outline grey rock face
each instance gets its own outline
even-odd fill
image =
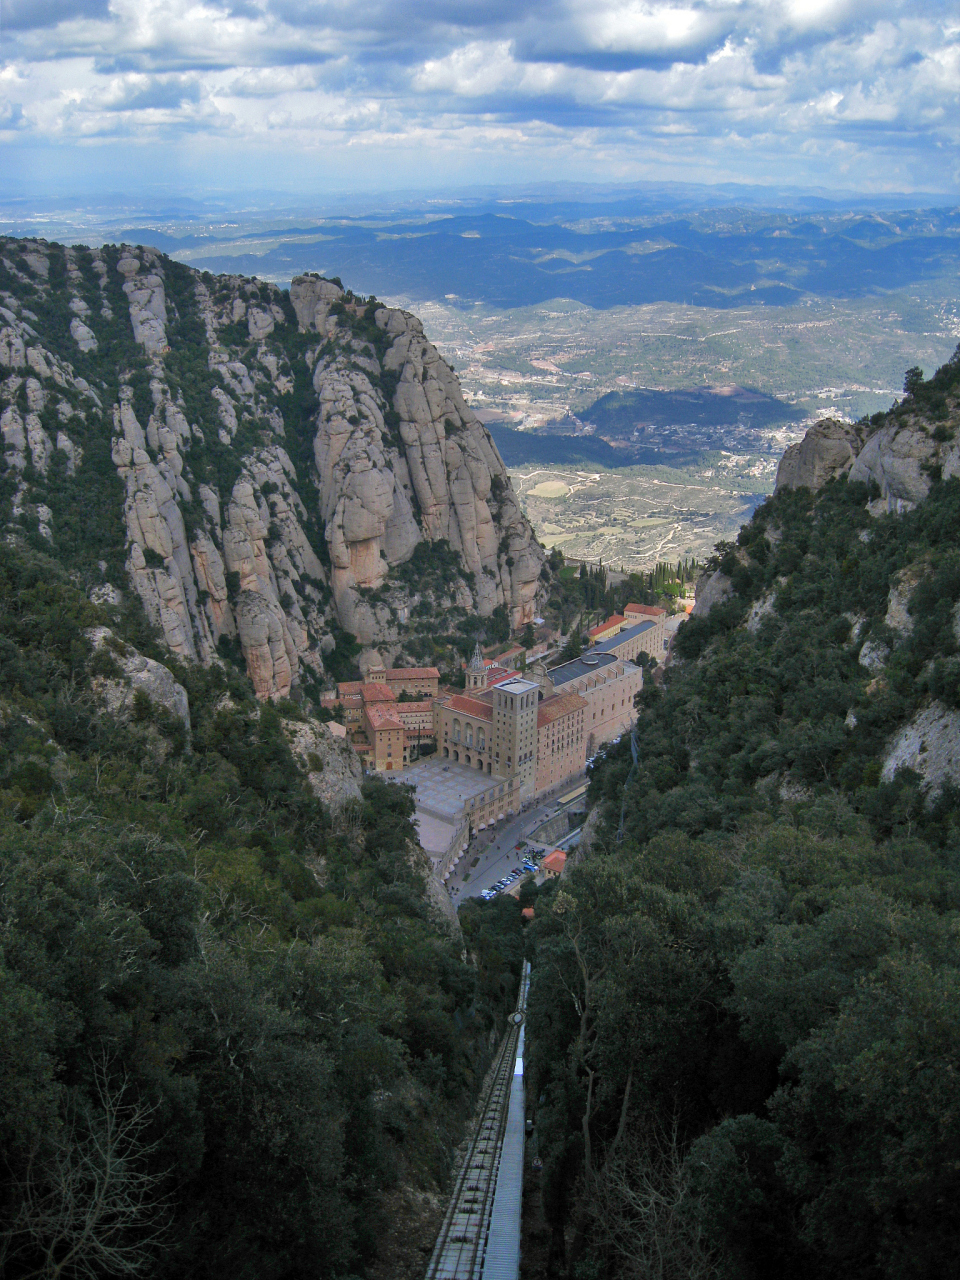
[[[775,611],[775,592],[771,592],[754,603],[749,613],[745,624],[747,631],[754,634],[760,630],[763,619]]]
[[[897,502],[913,504],[923,501],[929,491],[931,481],[923,468],[935,460],[938,450],[937,444],[914,424],[893,422],[877,431],[864,445],[849,473],[851,481],[875,482],[880,486],[882,500],[888,511],[898,509]]]
[[[938,702],[933,702],[921,711],[895,735],[885,757],[881,775],[884,781],[890,782],[899,768],[911,768],[921,775],[931,796],[938,794],[947,781],[960,786],[960,712],[948,708]]]
[[[914,620],[909,611],[910,597],[924,575],[925,569],[921,566],[912,566],[901,571],[892,582],[888,597],[888,608],[883,622],[897,634],[901,642],[912,634],[914,627]]]
[[[96,650],[105,647],[124,674],[121,679],[100,677],[97,682],[109,710],[114,714],[131,712],[135,696],[140,691],[156,706],[175,716],[189,733],[190,729],[189,701],[187,693],[165,666],[141,654],[130,646],[116,640],[110,628],[98,627],[87,630],[86,635]]]
[[[122,486],[127,578],[151,621],[180,660],[211,663],[238,643],[259,697],[284,696],[323,672],[338,627],[393,656],[402,646],[423,590],[397,572],[424,543],[448,542],[461,565],[434,584],[437,608],[453,603],[485,615],[504,605],[516,627],[535,616],[543,556],[488,434],[465,403],[456,377],[409,313],[380,307],[371,312],[334,282],[307,275],[293,281],[290,298],[301,338],[292,334],[290,306],[274,286],[237,277],[185,276],[152,248],[90,249],[95,284],[80,270],[79,251],[66,247],[69,333],[47,337],[29,324],[43,325],[10,294],[0,300],[1,425],[5,462],[21,476],[11,509],[14,523],[33,518],[44,495],[31,496],[30,468],[44,476],[59,453],[68,475],[82,482],[94,437],[100,433]],[[116,403],[103,405],[98,391],[74,372],[78,346],[95,361],[105,356],[104,321],[126,324],[145,355],[145,379],[121,369]],[[207,377],[197,371],[194,351],[189,374],[167,355],[182,320],[200,320]],[[36,280],[47,280],[48,254],[38,242],[18,243]],[[53,501],[41,529],[57,552],[58,510]],[[308,400],[288,402],[306,375],[312,382],[317,404],[305,412]],[[242,343],[232,328],[244,324]]]
[[[709,577],[703,576],[699,579],[696,585],[696,598],[694,606],[691,612],[693,617],[706,617],[714,606],[729,598],[732,593],[732,584],[730,578],[718,571]]]
[[[70,324],[70,332],[82,352],[96,351],[98,347],[98,342],[93,332],[79,317],[75,317]]]
[[[311,719],[304,723],[284,720],[284,729],[292,751],[306,770],[313,793],[334,811],[340,808],[349,800],[361,800],[362,767],[358,756],[346,738],[337,736],[326,724]]]
[[[806,487],[816,492],[831,479],[849,472],[863,447],[864,428],[828,418],[818,422],[808,430],[802,441],[789,447],[785,452],[778,467],[776,489]]]
[[[882,670],[886,665],[890,655],[889,647],[877,641],[867,640],[862,646],[858,659],[859,664],[869,671],[874,673]]]
[[[399,379],[392,407],[400,418],[394,435],[387,430],[372,348],[367,359],[372,373],[357,368],[356,354],[320,359],[314,370],[314,386],[321,404],[314,450],[320,486],[320,502],[332,566],[332,586],[340,623],[367,645],[390,638],[379,615],[358,592],[382,587],[390,568],[409,559],[420,540],[447,540],[473,576],[474,605],[482,616],[505,604],[515,627],[532,619],[544,555],[519,507],[503,462],[486,431],[466,404],[455,375],[424,336],[420,322],[409,313],[381,308],[375,313],[375,325],[392,340],[382,359],[382,371]],[[336,319],[327,315],[336,286],[308,277],[295,281],[290,294],[300,318],[327,332]]]

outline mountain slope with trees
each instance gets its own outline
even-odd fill
[[[639,695],[636,739],[610,747],[591,773],[598,825],[590,849],[568,876],[540,890],[527,941],[534,964],[529,1026],[545,1216],[553,1231],[552,1267],[578,1277],[802,1277],[895,1280],[951,1274],[960,1233],[959,994],[960,988],[960,480],[951,471],[960,417],[960,353],[928,382],[911,372],[904,402],[860,427],[860,469],[848,457],[819,489],[782,487],[714,560],[718,603],[679,631],[672,665]],[[918,457],[916,505],[857,477],[884,467],[888,476]]]
[[[346,789],[331,810],[311,785],[337,762],[319,736],[313,756],[296,751],[309,722],[292,702],[260,703],[248,679],[228,664],[178,664],[152,633],[135,596],[123,606],[95,605],[58,564],[27,547],[0,545],[0,1149],[0,1269],[6,1277],[318,1277],[419,1274],[418,1203],[429,1221],[507,1004],[499,958],[476,969],[455,927],[431,907],[407,789],[370,781]],[[127,702],[108,696],[124,686],[124,667],[165,671],[169,683],[136,686]],[[383,1259],[387,1230],[403,1247]]]
[[[0,1247],[0,1272],[11,1280],[109,1277],[370,1280],[419,1275],[451,1161],[514,992],[517,966],[477,925],[470,951],[417,843],[410,789],[363,779],[355,753],[312,714],[321,685],[355,672],[363,638],[452,663],[484,628],[505,637],[538,589],[542,556],[480,424],[457,413],[455,382],[413,320],[311,276],[292,296],[256,282],[204,276],[149,250],[111,246],[95,251],[4,238],[0,258],[3,461],[0,467]],[[422,455],[431,499],[410,516],[418,487],[409,474]],[[448,606],[449,635],[438,632],[433,610]]]

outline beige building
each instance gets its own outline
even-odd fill
[[[585,767],[587,737],[584,720],[590,706],[578,692],[545,697],[538,707],[536,783],[535,788],[537,795],[550,790],[579,775]]]
[[[371,749],[369,763],[377,772],[402,770],[407,761],[404,726],[396,714],[393,705],[375,703],[365,707],[363,727]]]
[[[524,797],[534,794],[536,779],[538,705],[543,695],[538,683],[493,667],[485,661],[478,645],[466,672],[466,692],[437,700],[435,715],[438,755],[494,776],[513,780]],[[494,670],[497,683],[487,687]]]
[[[586,757],[592,756],[601,743],[614,739],[630,727],[634,718],[633,698],[642,687],[643,675],[641,668],[595,646],[579,657],[552,669],[544,675],[544,680],[555,693],[580,695],[588,705],[584,714]]]
[[[424,697],[437,697],[439,688],[439,671],[436,667],[416,668],[399,668],[387,669],[379,664],[368,669],[367,682],[385,684],[393,691],[394,696],[398,696],[401,692]]]
[[[661,665],[667,650],[665,624],[668,616],[665,610],[659,607],[636,604],[627,604],[622,615],[614,615],[604,623],[590,631],[591,651],[610,653],[620,658],[634,663],[642,652],[656,658]]]
[[[364,682],[341,682],[338,686],[338,698],[342,710],[344,727],[354,747],[368,768],[393,772],[402,768],[418,755],[417,750],[434,742],[434,698],[397,702],[402,682],[383,679]],[[408,688],[415,688],[418,684],[435,685],[438,674],[435,668],[401,670]],[[398,743],[396,735],[399,730],[401,736]]]

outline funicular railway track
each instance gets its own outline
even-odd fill
[[[519,1257],[519,1200],[524,1134],[523,1077],[518,1065],[518,1052],[522,1054],[524,1017],[529,983],[529,966],[525,962],[516,1009],[500,1047],[477,1129],[456,1179],[450,1201],[426,1274],[426,1280],[488,1280],[515,1273],[510,1260]],[[507,1257],[507,1270],[502,1269],[502,1258]]]

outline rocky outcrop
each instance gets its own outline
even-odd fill
[[[371,320],[388,341],[381,360],[373,344],[348,341],[340,352],[317,361],[313,381],[321,405],[314,451],[320,486],[320,501],[332,566],[332,585],[340,623],[368,645],[386,637],[384,617],[362,599],[359,591],[380,589],[392,567],[407,561],[420,541],[448,541],[473,579],[470,589],[477,612],[487,616],[501,604],[508,608],[514,627],[532,619],[544,554],[520,509],[504,465],[487,431],[466,404],[455,375],[424,335],[420,322],[407,312],[378,307]],[[329,335],[351,332],[329,310],[346,296],[331,283],[308,278],[295,281],[290,294],[301,325]],[[386,381],[396,387],[390,404],[381,391]],[[385,414],[397,417],[388,429]]]
[[[745,622],[746,630],[753,635],[759,631],[764,618],[775,612],[775,606],[776,592],[770,592],[759,599],[752,605]]]
[[[914,505],[926,498],[931,483],[927,468],[934,462],[939,451],[937,443],[913,421],[902,423],[895,420],[880,428],[864,445],[849,473],[852,481],[878,484],[886,510],[902,510],[904,504]]]
[[[706,617],[714,606],[729,598],[733,592],[731,579],[726,575],[718,571],[710,575],[704,574],[698,579],[695,589],[695,603],[691,612],[692,617]]]
[[[938,794],[947,782],[960,787],[960,712],[948,708],[938,702],[933,702],[921,711],[895,735],[884,758],[881,776],[884,781],[890,782],[899,768],[910,768],[920,775],[931,797]]]
[[[142,345],[147,353],[156,354],[165,350],[167,315],[162,272],[158,265],[158,256],[151,250],[140,249],[139,253],[127,252],[117,261],[117,271],[126,278],[122,288],[129,300],[129,312],[135,340]]]
[[[131,646],[117,639],[108,627],[91,628],[85,633],[96,651],[102,650],[116,665],[120,674],[116,676],[97,676],[94,682],[110,713],[128,715],[134,708],[136,695],[140,693],[146,697],[153,706],[174,716],[189,733],[191,728],[188,696],[186,690],[175,679],[167,667],[143,655]]]
[[[327,725],[312,719],[305,722],[284,720],[284,729],[292,750],[306,772],[313,793],[335,812],[348,801],[361,799],[362,767],[359,758],[346,738],[335,735]]]
[[[890,657],[890,647],[880,641],[868,639],[862,646],[858,658],[859,664],[872,674],[884,669]]]
[[[899,572],[892,580],[888,596],[888,604],[884,622],[896,635],[899,641],[907,640],[914,630],[914,619],[909,610],[910,599],[915,589],[927,571],[926,565],[913,565]]]
[[[789,447],[785,452],[777,469],[776,489],[806,487],[816,492],[831,479],[849,473],[863,446],[866,430],[862,424],[851,424],[828,418],[818,422],[807,431],[802,441]]]
[[[409,621],[456,604],[485,616],[504,606],[516,628],[535,616],[544,554],[521,511],[498,451],[464,400],[457,378],[408,312],[362,303],[333,282],[309,275],[294,280],[288,299],[271,285],[238,277],[205,278],[145,247],[64,248],[39,241],[3,241],[5,268],[62,313],[49,338],[36,332],[37,316],[12,292],[0,295],[0,425],[7,468],[21,476],[12,508],[14,529],[31,520],[56,552],[62,524],[76,528],[76,514],[31,498],[32,471],[47,477],[56,458],[81,486],[91,457],[102,468],[105,444],[120,484],[127,578],[168,647],[182,660],[209,663],[240,648],[259,697],[284,697],[320,677],[341,630],[392,656],[414,635]],[[144,370],[104,369],[96,390],[76,374],[72,360],[106,360],[118,322],[125,323],[146,359]],[[441,573],[427,585],[403,568],[424,544],[444,544]]]

